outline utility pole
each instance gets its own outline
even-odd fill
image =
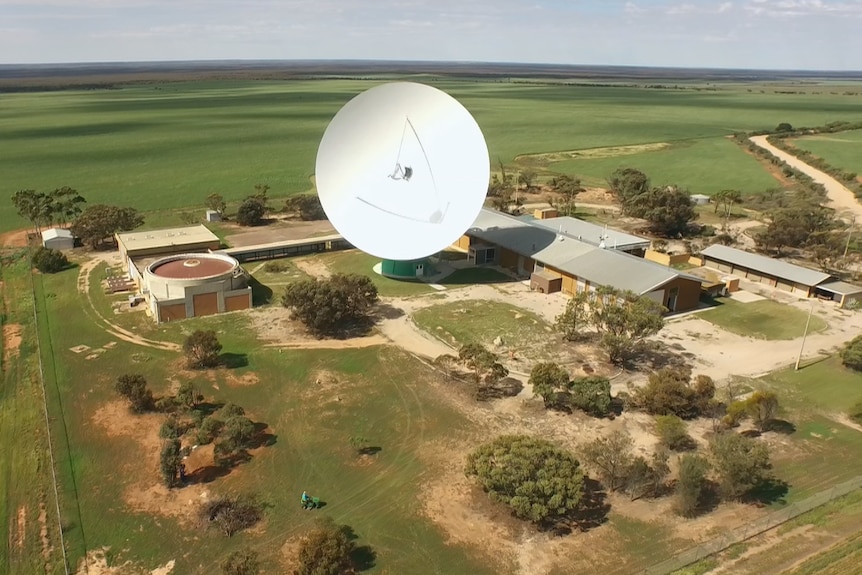
[[[798,371],[803,351],[808,329],[809,329],[810,321],[813,312],[815,300],[812,299],[807,319],[799,352],[796,362],[795,367],[795,371]]]
[[[846,259],[851,239],[853,226],[855,225],[855,216],[853,217],[853,221],[851,224],[848,229],[848,236],[843,255],[843,258]]]

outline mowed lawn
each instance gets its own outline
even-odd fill
[[[25,187],[45,191],[66,185],[76,188],[91,202],[133,206],[143,211],[157,210],[169,220],[181,208],[201,208],[208,193],[219,193],[232,202],[252,193],[255,183],[269,184],[274,199],[311,189],[317,147],[326,126],[341,106],[362,91],[378,84],[381,80],[324,80],[280,81],[212,81],[138,84],[103,90],[75,90],[4,94],[0,120],[4,128],[0,154],[5,198]],[[721,138],[736,131],[772,128],[784,120],[799,125],[819,125],[835,120],[862,121],[862,111],[852,98],[814,93],[780,94],[727,83],[712,91],[650,89],[627,86],[609,87],[578,85],[512,83],[413,77],[442,88],[460,100],[475,117],[487,139],[491,164],[508,163],[521,154],[662,142],[690,141],[707,138],[715,141],[681,148],[678,156],[658,156],[653,166],[633,156],[623,159],[651,173],[656,183],[674,182],[707,193],[721,187],[738,187],[746,191],[759,191],[766,176],[755,173],[756,163]],[[0,202],[0,232],[25,226],[9,202]],[[601,179],[610,165],[596,165],[583,171],[587,177]],[[666,161],[695,163],[696,168],[676,167],[665,173],[658,168]],[[692,180],[695,170],[705,170],[706,187]],[[715,179],[719,169],[727,169],[726,184]],[[736,177],[753,178],[744,186]]]
[[[721,328],[736,334],[767,340],[785,340],[794,339],[803,335],[808,314],[794,307],[767,299],[744,303],[727,298],[720,298],[715,307],[701,313],[699,317],[712,323]],[[827,325],[825,321],[816,315],[812,315],[808,333],[815,333],[826,329]]]
[[[379,263],[380,259],[355,249],[305,256],[298,259],[312,260],[317,264],[325,266],[331,273],[354,273],[370,277],[377,288],[380,296],[389,297],[404,297],[432,293],[436,291],[427,284],[417,280],[410,279],[398,280],[385,277],[374,271],[374,266]]]
[[[196,374],[181,370],[181,355],[118,341],[82,313],[83,302],[75,287],[77,269],[39,278],[38,295],[46,356],[55,359],[45,366],[50,384],[53,428],[69,443],[57,447],[67,541],[74,562],[87,550],[109,547],[113,565],[129,561],[148,570],[176,559],[176,573],[200,574],[216,572],[219,562],[231,551],[248,546],[260,554],[268,572],[285,572],[283,545],[296,542],[317,516],[327,515],[354,528],[360,545],[370,545],[377,554],[375,573],[491,573],[497,570],[482,563],[481,551],[446,544],[444,534],[421,514],[421,489],[433,470],[421,456],[426,446],[440,440],[463,441],[472,431],[470,422],[435,400],[428,378],[435,377],[407,355],[387,347],[352,350],[308,350],[283,353],[260,346],[246,324],[237,326],[228,316],[177,323],[167,327],[181,332],[189,328],[215,329],[228,355],[245,358],[236,368]],[[265,521],[259,529],[230,538],[154,510],[130,504],[130,497],[158,484],[159,415],[135,416],[116,409],[112,420],[103,416],[117,400],[112,381],[124,373],[143,373],[157,397],[167,393],[172,384],[191,378],[209,401],[232,402],[242,406],[254,421],[266,423],[275,443],[256,451],[250,461],[205,485],[211,497],[223,493],[258,493],[267,505]],[[358,461],[348,439],[361,434],[382,449],[369,464]],[[297,497],[305,489],[327,503],[318,513],[301,511]],[[90,352],[74,353],[72,346],[89,345]],[[176,497],[180,510],[188,504],[181,493]]]
[[[823,159],[831,165],[856,174],[862,174],[862,129],[849,131],[796,138],[791,141],[793,145],[801,149],[806,150]]]
[[[839,357],[835,356],[803,368],[798,371],[789,368],[768,375],[754,382],[754,387],[771,389],[777,393],[782,407],[779,416],[793,423],[797,430],[786,437],[792,448],[773,450],[777,476],[790,483],[789,501],[797,500],[827,488],[831,485],[862,475],[862,460],[857,455],[862,452],[862,431],[842,424],[849,409],[862,398],[862,375],[843,366]]]

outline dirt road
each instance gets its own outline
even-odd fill
[[[823,185],[827,192],[829,199],[828,205],[838,213],[847,212],[852,213],[854,217],[859,218],[862,214],[862,206],[851,191],[831,176],[811,166],[794,156],[777,148],[769,143],[766,136],[752,136],[750,141],[763,149],[768,151],[794,168],[806,174],[816,182]]]

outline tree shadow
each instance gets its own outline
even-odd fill
[[[667,367],[688,367],[688,359],[685,353],[674,349],[665,342],[653,341],[646,342],[637,349],[634,355],[625,362],[623,368],[639,371],[652,371],[661,369]]]
[[[373,310],[373,318],[375,322],[378,321],[390,319],[396,319],[404,316],[404,311],[401,309],[386,303],[378,303]]]
[[[764,480],[747,494],[743,500],[744,502],[753,503],[760,505],[768,505],[774,503],[786,503],[786,496],[789,490],[790,485],[786,481],[771,477]]]
[[[198,468],[192,472],[186,474],[183,485],[210,483],[216,479],[228,475],[231,471],[231,467],[227,467],[219,465],[209,465]]]
[[[228,352],[220,354],[219,359],[219,363],[227,369],[234,369],[248,366],[248,355],[244,353],[236,353]]]
[[[796,428],[794,423],[781,419],[769,419],[764,422],[763,429],[766,432],[772,432],[787,435],[795,434]]]
[[[521,381],[510,377],[505,377],[493,383],[483,383],[478,385],[475,393],[477,401],[487,401],[500,398],[517,396],[523,389],[524,385]]]
[[[762,434],[760,430],[756,429],[748,429],[739,432],[739,436],[740,435],[747,438],[754,439],[759,438]]]
[[[249,443],[248,447],[251,449],[262,447],[269,447],[277,443],[277,435],[266,431],[269,428],[267,424],[260,422],[256,422],[254,425],[255,431],[253,436]]]
[[[376,564],[376,552],[368,545],[353,547],[349,555],[355,571],[365,571],[373,568]],[[351,526],[346,525],[342,525],[340,529],[350,542],[356,541],[359,537]]]
[[[258,280],[251,276],[248,283],[252,290],[252,306],[260,306],[268,304],[272,301],[273,294],[273,290],[268,286],[259,282]]]
[[[591,478],[584,476],[584,482],[583,493],[580,506],[568,518],[572,526],[577,527],[582,533],[606,523],[611,506],[607,501],[607,495],[601,483]]]
[[[378,446],[368,446],[362,447],[357,449],[357,454],[361,456],[372,456],[377,454],[382,451],[382,447]]]
[[[696,510],[696,516],[708,514],[717,508],[721,502],[721,498],[719,493],[718,486],[714,481],[706,480],[704,484]]]
[[[223,402],[198,402],[192,411],[197,411],[201,413],[203,417],[207,417],[211,415],[223,407],[226,404]]]

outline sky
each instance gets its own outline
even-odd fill
[[[229,59],[353,59],[498,62],[765,69],[862,70],[862,0],[750,0],[728,1],[694,0],[421,0],[0,0],[0,64]]]

